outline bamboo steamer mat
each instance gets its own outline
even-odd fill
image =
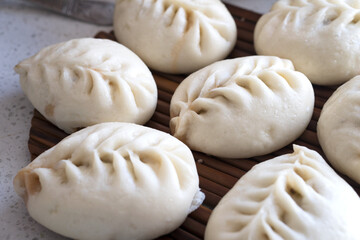
[[[205,227],[212,210],[220,200],[239,179],[256,164],[265,160],[273,158],[277,156],[292,152],[292,143],[284,148],[265,156],[261,156],[248,159],[226,159],[209,156],[199,152],[192,152],[195,158],[200,180],[200,187],[205,194],[206,198],[202,206],[197,210],[189,215],[183,224],[173,232],[158,239],[166,240],[170,239],[189,240],[203,239],[204,235]],[[158,101],[156,111],[152,118],[146,125],[147,126],[169,133],[169,104],[173,93],[178,85],[186,76],[184,75],[173,75],[156,72],[153,73],[158,89]],[[44,151],[53,146],[68,135],[53,125],[44,118],[40,113],[35,110],[31,124],[30,135],[28,146],[33,159]],[[253,43],[253,33],[256,23],[260,16],[259,14],[229,5],[226,5],[237,23],[238,37],[237,42],[235,47],[228,58],[241,57],[255,54]],[[315,150],[324,156],[319,144],[316,133],[316,125],[323,105],[336,88],[314,86],[315,94],[315,106],[312,118],[306,130],[294,143]],[[104,32],[100,32],[95,37],[115,40],[113,32],[108,33]],[[356,191],[360,196],[360,185],[340,174]]]

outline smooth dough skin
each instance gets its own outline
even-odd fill
[[[326,156],[335,169],[347,175],[358,183],[360,184],[360,110],[360,76],[357,76],[344,84],[337,89],[324,105],[318,121],[317,132],[319,142]]]
[[[132,50],[152,69],[163,72],[172,73],[190,73],[216,61],[223,59],[230,53],[236,43],[237,33],[235,22],[231,15],[223,3],[217,0],[117,0],[114,15],[114,30],[117,40]]]
[[[181,83],[176,90],[171,100],[170,109],[170,130],[173,135],[188,145],[191,149],[220,157],[235,158],[246,158],[266,154],[282,148],[300,136],[306,128],[312,116],[314,104],[314,92],[310,81],[301,73],[294,70],[291,61],[275,57],[259,56],[247,57],[220,61],[204,68],[192,74]]]
[[[212,212],[205,231],[205,240],[313,240],[360,240],[360,199],[356,193],[342,178],[337,175],[317,152],[295,145],[293,153],[280,156],[256,165],[239,180],[235,185],[222,199]]]
[[[117,123],[98,124],[79,131],[66,138],[52,148],[42,154],[26,167],[19,171],[14,180],[15,191],[24,199],[30,215],[41,224],[62,235],[75,239],[113,240],[118,239],[134,240],[141,239],[153,239],[170,232],[180,226],[187,216],[190,209],[194,210],[192,203],[193,199],[198,197],[199,181],[195,163],[190,149],[180,141],[170,135],[160,131],[129,123]]]
[[[360,43],[360,2],[357,0],[280,0],[273,5],[271,11],[260,18],[256,26],[254,36],[254,43],[257,54],[278,56],[284,58],[289,59],[293,62],[296,69],[306,75],[312,83],[320,85],[335,85],[343,83],[360,74]]]
[[[140,124],[146,123],[154,113],[157,102],[157,88],[152,74],[142,60],[127,48],[114,41],[88,38],[76,39],[46,47],[35,55],[21,62],[15,67],[15,71],[20,75],[20,81],[22,89],[33,105],[43,116],[67,133],[71,133],[81,128],[104,122],[128,122]]]

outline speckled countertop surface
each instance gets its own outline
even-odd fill
[[[27,146],[31,119],[33,112],[33,107],[24,95],[20,87],[18,77],[13,68],[18,62],[34,54],[44,47],[55,43],[81,37],[91,37],[101,30],[109,31],[111,27],[98,26],[73,20],[59,15],[27,7],[6,4],[2,4],[0,0],[0,236],[0,240],[14,239],[18,240],[27,239],[33,240],[48,239],[66,239],[41,226],[31,219],[22,200],[16,194],[13,189],[12,181],[18,170],[30,163],[30,155]],[[275,0],[227,0],[227,1],[242,7],[262,13],[267,12]]]

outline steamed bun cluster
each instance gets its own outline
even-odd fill
[[[347,0],[280,0],[275,3],[270,12],[262,16],[256,26],[254,37],[255,48],[257,53],[263,55],[273,55],[292,60],[296,69],[306,75],[310,79],[312,83],[322,85],[331,85],[340,84],[359,74],[360,55],[360,6],[359,1]]]
[[[117,0],[114,15],[114,30],[117,40],[128,47],[133,51],[152,69],[169,73],[190,73],[218,60],[225,58],[230,52],[235,44],[237,36],[237,30],[234,20],[222,2],[218,0],[159,0],[155,1],[147,0]]]
[[[213,211],[208,223],[205,234],[205,240],[236,240],[240,239],[261,240],[275,239],[280,240],[292,239],[303,240],[316,240],[320,239],[335,240],[360,240],[360,229],[358,225],[360,221],[360,199],[354,190],[330,168],[321,156],[317,153],[304,147],[294,146],[294,153],[280,156],[257,165],[244,175],[222,199]]]
[[[178,227],[185,219],[190,209],[197,208],[201,201],[196,206],[192,206],[193,198],[198,199],[199,183],[196,167],[191,151],[181,142],[170,135],[160,131],[129,123],[103,123],[86,128],[71,135],[52,148],[42,154],[17,174],[14,180],[14,186],[17,193],[24,198],[30,215],[37,221],[48,228],[65,236],[77,239],[152,239],[172,231]]]
[[[311,83],[304,74],[295,71],[291,61],[275,57],[253,56],[221,61],[212,64],[192,74],[179,85],[172,98],[170,108],[170,129],[173,135],[183,141],[192,149],[220,157],[241,158],[251,157],[266,154],[286,146],[300,136],[306,128],[313,114],[314,100],[314,93]]]
[[[191,149],[220,157],[244,158],[267,154],[288,145],[304,132],[313,114],[314,92],[307,75],[313,83],[325,85],[342,83],[358,73],[360,32],[358,10],[360,6],[356,1],[279,0],[271,11],[260,19],[255,30],[255,47],[258,54],[279,56],[255,56],[219,61],[228,55],[236,43],[237,34],[234,20],[220,0],[117,0],[114,18],[114,29],[117,39],[125,46],[112,41],[86,38],[72,40],[47,47],[34,56],[19,63],[14,69],[19,73],[22,88],[36,109],[50,121],[68,133],[77,131],[41,155],[17,174],[14,180],[14,189],[25,201],[30,215],[41,224],[62,235],[77,239],[152,239],[171,232],[181,225],[189,213],[199,207],[205,197],[199,190],[199,179]],[[353,189],[330,168],[319,154],[304,147],[294,146],[294,153],[281,156],[257,165],[242,178],[220,202],[211,215],[205,234],[205,240],[256,239],[359,239],[360,201]],[[352,128],[356,121],[356,91],[359,85],[356,79],[337,91],[325,106],[319,121],[319,140],[327,155],[334,165],[357,181],[358,150],[354,143],[358,137]],[[170,131],[175,137],[160,131],[137,125],[146,123],[154,113],[157,101],[157,87],[148,66],[154,70],[170,73],[192,73],[176,89],[170,104]],[[350,164],[346,168],[341,162],[344,155]]]
[[[16,72],[20,74],[20,81],[22,89],[35,108],[51,122],[68,133],[72,132],[84,127],[99,123],[117,121],[144,124],[150,119],[154,112],[157,102],[157,88],[152,74],[142,60],[131,51],[122,45],[113,41],[88,38],[76,39],[46,47],[34,56],[19,63],[15,68]]]

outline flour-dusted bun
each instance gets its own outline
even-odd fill
[[[172,98],[170,108],[170,128],[173,135],[187,144],[191,149],[221,157],[240,158],[266,154],[285,146],[293,141],[302,134],[311,119],[314,103],[314,93],[311,83],[302,73],[295,71],[291,62],[276,57],[256,56],[247,57],[220,61],[204,68],[192,74],[182,82],[176,90]]]
[[[205,234],[205,240],[236,240],[240,239],[255,240],[287,240],[291,239],[302,240],[317,240],[321,239],[332,240],[360,240],[360,234],[360,199],[354,190],[330,168],[321,156],[316,152],[300,146],[294,146],[294,153],[280,156],[256,165],[238,181],[232,189],[226,194],[213,211],[208,223]]]
[[[359,74],[360,74],[360,43],[360,1],[346,0],[280,0],[273,5],[272,10],[268,13],[261,17],[256,26],[254,37],[254,41],[256,52],[263,55],[273,55],[292,60],[296,69],[306,75],[312,83],[323,85],[333,85],[342,83]]]
[[[17,193],[24,198],[30,215],[37,221],[52,230],[65,236],[77,239],[152,239],[176,229],[183,222],[192,206],[192,199],[198,200],[199,182],[195,163],[191,152],[188,147],[172,136],[163,132],[138,125],[118,122],[119,123],[103,123],[86,128],[71,135],[52,148],[41,155],[17,174],[14,180],[14,187]]]
[[[360,76],[357,76],[339,87],[327,101],[324,106],[318,121],[317,132],[319,142],[326,156],[335,169],[347,175],[360,184],[360,110]]]
[[[235,44],[237,36],[237,30],[234,20],[222,2],[218,0],[159,0],[155,1],[149,0],[117,0],[114,16],[114,29],[117,40],[138,54],[149,67],[155,70],[171,73],[190,73],[218,60],[225,58],[230,52]]]
[[[65,42],[46,47],[34,56],[23,61],[15,67],[16,72],[20,74],[21,87],[31,102],[38,111],[54,124],[68,133],[73,132],[80,128],[99,123],[117,121],[143,124],[147,122],[154,113],[157,101],[157,89],[153,76],[145,64],[130,50],[118,43],[108,40],[85,38]]]

